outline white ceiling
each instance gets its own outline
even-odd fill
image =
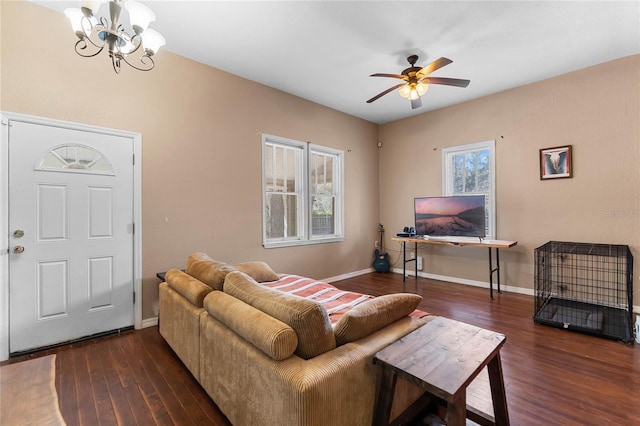
[[[158,19],[150,25],[167,38],[166,50],[355,116],[377,123],[383,123],[455,104],[621,57],[640,53],[640,1],[247,1],[142,1],[154,10]],[[422,100],[423,108],[411,110],[409,102],[393,92],[368,105],[365,101],[399,81],[392,78],[368,77],[374,72],[397,73],[409,66],[405,58],[413,53],[419,55],[417,66],[423,66],[442,56],[452,59],[453,63],[434,72],[433,76],[469,79],[471,84],[466,88],[433,85]],[[58,11],[80,5],[79,1],[31,1]],[[155,59],[157,67],[162,67],[162,49]]]

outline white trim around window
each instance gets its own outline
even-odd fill
[[[262,221],[263,247],[268,248],[283,247],[341,241],[344,241],[344,152],[323,146],[266,134],[262,134]]]
[[[442,169],[443,195],[447,196],[454,195],[485,195],[487,216],[486,225],[486,239],[496,239],[496,207],[495,184],[495,140],[481,142],[446,148],[442,152]],[[455,160],[463,161],[462,173],[456,174]]]

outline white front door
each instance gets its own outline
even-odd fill
[[[131,138],[43,125],[12,121],[9,133],[9,352],[15,353],[134,325],[133,194],[133,162],[134,144]]]

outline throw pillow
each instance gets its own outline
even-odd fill
[[[304,359],[309,359],[333,349],[337,346],[327,312],[322,305],[314,301],[265,287],[259,284],[249,276],[239,271],[229,273],[226,277],[224,285],[224,292],[258,309],[290,326],[296,333],[298,337],[298,344],[295,354]]]
[[[233,265],[235,269],[244,273],[248,275],[256,281],[259,282],[266,282],[277,281],[279,277],[271,268],[267,263],[259,261],[252,261],[248,262],[245,262]]]
[[[405,293],[400,293],[380,296],[362,303],[347,311],[336,324],[334,330],[337,345],[341,345],[365,337],[408,315],[415,310],[422,299],[421,295]]]
[[[195,253],[190,255],[187,261],[186,273],[203,282],[215,290],[222,290],[224,281],[227,274],[235,270],[232,266],[222,262],[214,260],[204,253]]]

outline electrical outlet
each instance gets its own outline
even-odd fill
[[[415,257],[415,252],[411,251],[413,252],[410,252],[409,259],[415,259],[416,255]]]
[[[378,249],[379,247],[379,241],[376,240],[374,244],[374,248]]]
[[[423,261],[422,263],[423,258],[421,257],[417,257],[417,268],[418,270],[422,270],[423,268]]]

